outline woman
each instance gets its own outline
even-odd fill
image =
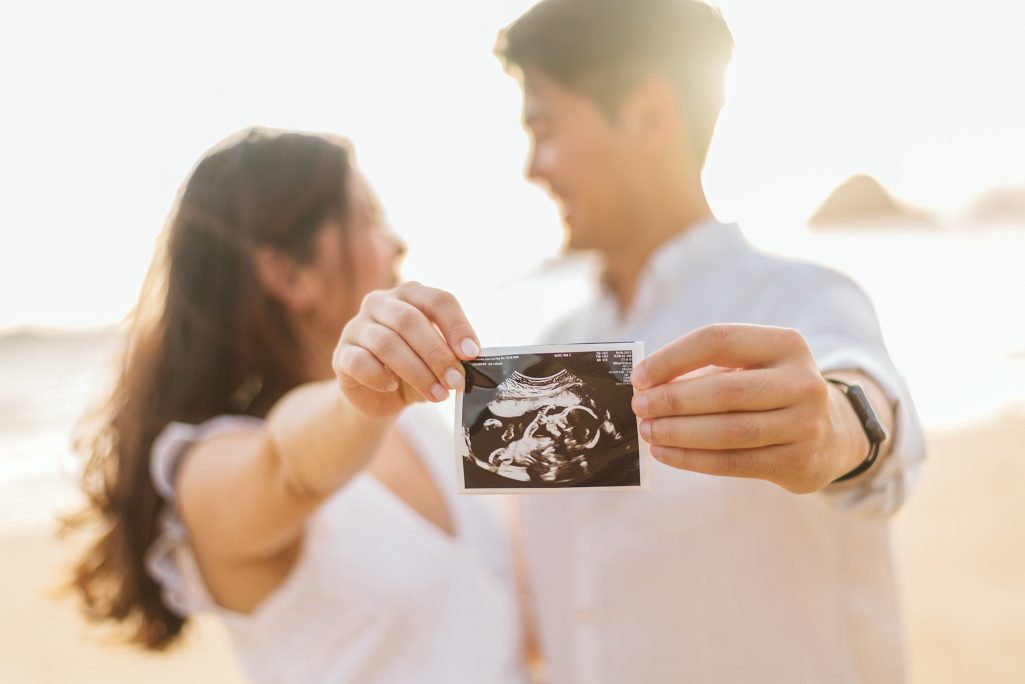
[[[377,207],[344,142],[321,136],[251,129],[201,159],[180,193],[133,322],[120,379],[91,439],[82,443],[89,460],[82,480],[91,505],[82,519],[99,521],[103,533],[78,564],[75,581],[90,617],[128,623],[134,643],[157,650],[174,643],[191,614],[208,610],[223,615],[244,670],[254,682],[521,682],[520,631],[508,551],[500,530],[472,497],[454,497],[446,427],[432,422],[433,412],[414,403],[441,400],[464,380],[460,361],[477,355],[479,343],[451,295],[411,283],[397,286],[396,265],[405,248],[384,227]],[[381,366],[392,361],[404,370],[399,377]],[[421,359],[406,359],[411,347],[424,351]],[[388,295],[365,295],[391,287]]]

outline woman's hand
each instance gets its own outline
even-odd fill
[[[333,366],[342,391],[351,404],[367,416],[378,418],[394,415],[410,404],[420,401],[443,401],[451,390],[462,386],[465,381],[461,361],[475,358],[479,352],[479,341],[459,304],[451,294],[413,282],[406,282],[390,290],[372,292],[364,298],[359,312],[344,328],[333,358]]]

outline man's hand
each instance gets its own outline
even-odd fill
[[[364,298],[359,312],[344,328],[333,358],[333,364],[341,389],[349,401],[363,414],[376,418],[394,415],[409,404],[424,400],[443,401],[450,390],[462,387],[465,380],[460,359],[474,359],[479,352],[479,342],[458,302],[451,294],[413,282],[406,282],[390,290],[372,292]]]
[[[796,330],[754,325],[713,325],[696,330],[663,347],[636,366],[632,380],[636,391],[633,401],[634,412],[641,418],[641,436],[652,445],[652,455],[667,465],[695,472],[769,480],[794,493],[816,492],[858,465],[868,452],[868,440],[841,391],[834,390],[822,376],[803,337]]]

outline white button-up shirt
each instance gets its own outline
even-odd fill
[[[547,336],[549,342],[642,340],[649,352],[702,325],[730,322],[792,327],[802,332],[822,370],[856,369],[874,378],[898,407],[893,449],[871,481],[849,490],[796,496],[766,481],[710,476],[679,470],[652,461],[651,492],[572,492],[522,497],[521,513],[542,644],[555,684],[656,684],[664,682],[892,682],[904,679],[902,639],[886,518],[902,504],[925,452],[923,434],[905,385],[890,362],[871,303],[852,281],[829,269],[764,254],[748,244],[737,227],[710,220],[689,228],[655,253],[641,277],[633,306],[622,316],[608,293]]]

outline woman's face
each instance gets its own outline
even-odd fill
[[[319,313],[324,334],[336,339],[349,319],[355,315],[364,296],[374,290],[391,288],[399,283],[398,264],[407,247],[390,230],[384,220],[378,203],[362,174],[355,170],[350,176],[347,190],[349,206],[346,232],[334,223],[326,224],[318,235],[314,260],[308,266],[314,276]],[[349,252],[349,259],[345,258],[346,248]]]
[[[355,170],[350,177],[348,193],[349,205],[349,226],[351,257],[355,278],[354,299],[357,305],[366,294],[374,290],[391,288],[397,285],[400,279],[398,271],[399,262],[407,247],[391,230],[385,220],[379,203],[362,174]]]

